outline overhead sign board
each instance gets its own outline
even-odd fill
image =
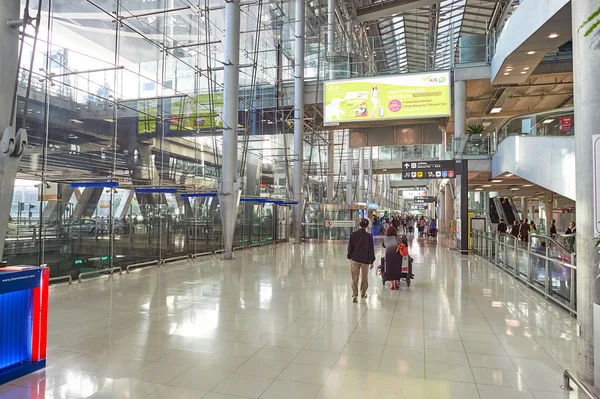
[[[432,203],[436,202],[436,197],[432,196],[423,196],[419,197],[414,197],[413,201],[414,201],[415,204],[419,204]]]
[[[427,186],[422,186],[404,187],[394,187],[392,184],[392,188],[394,188],[400,191],[421,191],[427,190]]]
[[[403,191],[402,194],[402,198],[407,199],[413,199],[411,198],[426,196],[427,194],[427,190],[419,190],[415,191]]]
[[[353,228],[356,226],[356,222],[352,220],[326,220],[325,223],[325,227],[328,228],[336,228],[334,227],[343,228]]]
[[[439,161],[407,161],[403,162],[403,169],[402,176],[403,180],[435,179],[454,178],[456,177],[455,168],[455,161],[451,160],[443,160]]]
[[[365,121],[443,117],[451,116],[450,83],[450,72],[438,72],[352,79],[325,81],[324,86],[324,122],[329,125],[339,122],[358,122]]]

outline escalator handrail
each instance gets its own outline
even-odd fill
[[[550,241],[565,252],[573,256],[576,256],[576,252],[572,251],[571,251],[562,244],[552,237],[540,234],[535,234],[535,233],[530,235],[532,239],[533,238],[535,237],[539,239],[540,239],[540,241],[544,240],[545,241]]]

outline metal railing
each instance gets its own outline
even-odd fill
[[[73,280],[71,275],[64,275],[66,276],[54,277],[49,279],[50,284],[51,283],[55,283],[61,281],[66,280],[68,281],[68,285],[72,285],[72,280]]]
[[[88,272],[80,273],[78,276],[78,283],[82,283],[84,275],[85,276],[89,276],[98,274],[109,273],[109,277],[113,275],[115,270],[118,270],[118,274],[122,276],[122,268],[120,267],[111,267],[113,268],[108,268],[90,271]]]
[[[569,312],[573,316],[577,315],[576,292],[576,278],[577,268],[575,262],[576,257],[574,253],[567,257],[564,252],[540,242],[534,249],[530,243],[539,236],[533,236],[529,242],[520,241],[511,235],[485,232],[475,229],[472,233],[473,240],[472,248],[475,253],[485,258],[552,302]]]
[[[563,376],[563,385],[560,387],[564,390],[568,391],[572,391],[574,389],[569,385],[572,380],[578,388],[589,398],[594,399],[598,399],[598,396],[591,392],[585,384],[579,380],[575,374],[568,369],[565,369]]]
[[[452,152],[455,158],[459,159],[464,157],[475,156],[481,156],[485,158],[496,153],[497,150],[495,134],[493,132],[490,134],[486,133],[484,134],[470,134],[457,138],[453,136],[452,141]]]

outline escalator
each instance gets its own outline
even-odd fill
[[[514,198],[507,198],[508,201],[516,220],[520,220],[521,218],[518,211],[513,199]]]
[[[504,208],[502,204],[502,198],[496,197],[490,199],[491,215],[490,215],[493,223],[500,223],[500,219],[503,219],[506,223],[507,217]]]
[[[499,198],[499,201],[503,210],[504,215],[504,219],[506,223],[508,226],[512,226],[514,223],[514,221],[519,219],[518,214],[515,213],[511,205],[511,199],[509,198]]]

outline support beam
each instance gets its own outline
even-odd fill
[[[364,184],[364,148],[360,148],[359,151],[359,160],[358,183],[358,191],[357,202],[361,203],[365,201]]]
[[[295,0],[295,32],[294,93],[294,149],[295,157],[294,161],[293,184],[294,199],[297,203],[294,208],[295,243],[300,244],[302,236],[302,215],[304,207],[303,194],[303,172],[304,150],[303,142],[304,108],[304,85],[305,21],[305,0]]]
[[[368,173],[367,192],[366,199],[367,203],[372,203],[373,201],[373,197],[372,193],[373,189],[373,181],[372,183],[373,177],[373,150],[371,147],[369,150],[370,157],[369,155],[368,166]]]
[[[0,153],[0,261],[2,261],[5,240],[14,190],[14,186],[18,165],[22,157],[24,148],[21,148],[20,140],[16,141],[16,146],[10,148],[9,141],[15,139],[15,127],[11,127],[13,114],[11,114],[15,81],[18,67],[18,46],[19,40],[18,29],[9,27],[6,21],[20,19],[20,1],[4,1],[0,2],[0,53],[2,57],[0,61],[0,92],[4,98],[0,105],[0,138],[2,142]],[[25,133],[24,139],[27,140]]]
[[[439,2],[439,0],[396,0],[377,3],[371,6],[360,8],[357,11],[357,22],[374,21],[383,18],[389,18],[391,15],[413,10],[424,7],[428,7]]]
[[[98,204],[103,192],[103,188],[84,188],[83,192],[74,209],[73,214],[73,219],[91,218],[97,210]]]
[[[466,102],[467,98],[467,92],[466,81],[454,81],[454,108],[455,128],[454,133],[456,138],[460,138],[462,136],[466,134],[466,130],[467,118],[466,112],[467,106]]]
[[[330,205],[334,203],[335,191],[334,183],[335,173],[335,156],[334,145],[335,133],[332,129],[329,133],[328,154],[327,152],[328,158],[327,187],[327,201]]]
[[[223,258],[227,260],[234,259],[233,252],[233,239],[238,210],[240,188],[237,170],[238,138],[237,132],[239,101],[239,67],[240,33],[240,0],[230,0],[225,3],[225,54],[226,62],[224,70],[223,151],[223,158],[221,182],[219,193],[220,210],[224,242],[224,250]]]
[[[353,181],[352,156],[352,151],[349,147],[347,151],[346,170],[346,204],[350,206],[353,202],[353,189],[352,185]]]

